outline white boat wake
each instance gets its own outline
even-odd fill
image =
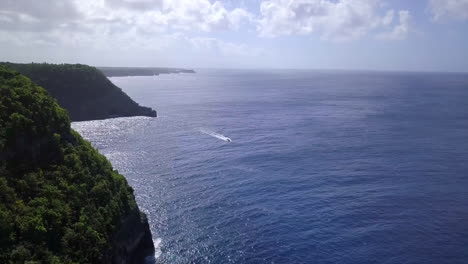
[[[231,142],[232,140],[230,138],[223,135],[207,129],[203,129],[203,128],[199,130],[203,133],[211,136],[222,140],[226,142]]]

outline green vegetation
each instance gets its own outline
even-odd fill
[[[123,218],[128,215],[140,214],[134,199],[133,192],[122,175],[113,170],[110,163],[77,133],[70,128],[70,121],[67,114],[46,91],[24,76],[0,66],[0,263],[106,263],[111,258],[107,255],[113,250],[113,236],[118,230]],[[100,78],[90,67],[73,65],[59,67],[43,65],[44,69],[57,70],[80,69],[81,73],[89,72],[88,78]],[[77,71],[77,78],[83,75]]]
[[[44,63],[40,64],[35,63],[27,64],[0,63],[2,65],[19,72],[30,78],[34,82],[46,89],[52,97],[56,99],[61,107],[65,108],[73,121],[78,121],[98,119],[104,119],[112,117],[143,116],[156,116],[156,112],[150,108],[140,106],[119,88],[106,78],[102,72],[95,68],[86,65],[76,64],[62,64],[60,65]]]

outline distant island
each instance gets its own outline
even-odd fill
[[[116,86],[97,68],[80,64],[58,64],[38,63],[22,64],[5,62],[0,64],[6,67],[19,72],[47,90],[51,96],[55,98],[61,107],[65,108],[73,121],[81,121],[112,118],[117,117],[143,116],[156,117],[157,115],[156,111],[148,107],[141,106],[130,98],[126,93]]]
[[[105,76],[110,77],[115,77],[138,76],[153,76],[162,74],[181,73],[195,73],[195,71],[190,69],[170,68],[148,67],[96,67],[102,72],[103,72]]]
[[[42,88],[20,73],[8,69],[0,65],[0,263],[100,263],[104,264],[119,263],[126,264],[143,262],[144,257],[153,254],[154,248],[147,218],[138,208],[132,189],[124,177],[114,170],[108,160],[70,127],[70,119],[65,110]],[[44,83],[69,85],[62,89],[69,90],[73,82],[83,78],[85,83],[107,83],[102,80],[102,74],[91,67],[72,65],[32,65],[30,70],[36,75],[39,68],[44,75]],[[72,89],[70,96],[79,96],[80,92],[75,95]],[[113,89],[111,85],[101,87]],[[72,78],[66,80],[60,78]]]

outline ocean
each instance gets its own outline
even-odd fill
[[[150,77],[119,77],[110,79],[139,104],[158,110],[158,118],[134,117],[72,123],[73,127],[107,157],[134,189],[139,206],[148,216],[157,249],[153,263],[351,263],[355,264],[376,263],[396,264],[405,263],[468,263],[468,74],[438,73],[279,70],[198,70],[196,74],[175,74]]]

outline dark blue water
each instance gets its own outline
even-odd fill
[[[114,82],[139,103],[158,109],[158,119],[140,117],[76,123],[72,125],[107,156],[134,188],[140,207],[148,214],[155,242],[158,247],[156,263],[440,263],[468,263],[468,74],[284,71],[201,71],[196,74],[166,75],[155,77],[111,78]],[[232,142],[223,141],[221,136],[216,137],[212,132],[231,138]]]

